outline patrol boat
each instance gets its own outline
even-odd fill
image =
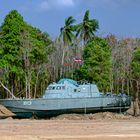
[[[53,83],[49,85],[45,91],[44,95],[40,98],[30,99],[18,99],[20,98],[12,99],[0,99],[0,104],[3,105],[18,116],[21,117],[30,117],[33,115],[35,115],[39,117],[50,116],[56,115],[64,113],[74,113],[72,112],[79,113],[85,113],[104,110],[125,110],[129,108],[130,106],[130,97],[126,95],[125,96],[112,94],[103,94],[99,92],[98,87],[94,84],[89,83],[85,82],[78,83],[77,81],[70,79],[65,79],[67,78],[59,80],[57,83]]]

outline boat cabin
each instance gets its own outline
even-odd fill
[[[71,79],[62,79],[56,83],[53,83],[49,85],[45,91],[45,95],[44,93],[43,98],[75,98],[80,97],[78,98],[87,97],[100,97],[101,95],[96,85],[95,84],[85,83],[79,84],[75,81]]]

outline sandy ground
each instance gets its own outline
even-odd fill
[[[118,120],[111,119],[107,119],[87,120],[34,120],[24,119],[20,120],[16,119],[4,119],[0,120],[0,140],[66,140],[64,139],[73,140],[140,140],[140,120],[139,118],[137,119],[116,119]]]

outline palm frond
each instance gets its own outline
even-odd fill
[[[97,20],[95,19],[91,20],[90,19],[90,24],[91,24],[93,29],[94,29],[96,32],[98,28],[99,30],[99,24]]]
[[[86,10],[83,21],[85,21],[89,20],[89,10]]]
[[[60,29],[59,41],[60,39],[61,38],[62,38],[64,28],[62,26]]]
[[[65,26],[68,26],[73,24],[76,20],[72,18],[74,17],[71,16],[69,17],[65,20]]]

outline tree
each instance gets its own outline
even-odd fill
[[[129,84],[130,86],[131,65],[133,50],[133,42],[135,42],[131,39],[124,39],[117,41],[113,47],[112,45],[112,67],[113,83],[113,89],[115,93],[125,93],[129,94],[131,90]]]
[[[140,87],[140,48],[139,48],[134,52],[133,57],[133,59],[131,65],[132,70],[131,68],[132,72],[132,79],[130,80],[132,80],[134,91],[133,89],[134,95],[133,93],[134,101],[134,114],[135,116],[140,115],[139,105],[139,101]]]
[[[47,71],[46,67],[48,60],[48,56],[50,53],[51,52],[49,48],[51,41],[48,37],[49,37],[47,33],[43,33],[38,29],[30,25],[26,24],[26,26],[22,31],[20,36],[21,38],[20,55],[22,59],[23,65],[22,64],[23,74],[23,82],[25,85],[26,98],[35,97],[36,97],[37,93],[37,86],[39,89],[39,85],[42,83],[43,77],[45,82],[47,79]]]
[[[78,70],[77,75],[79,78],[80,76],[79,80],[83,79],[91,82],[95,82],[99,87],[102,91],[109,91],[110,89],[110,85],[111,79],[110,74],[111,76],[111,55],[110,48],[107,42],[103,39],[96,37],[87,44],[84,49],[84,55],[83,53],[84,62],[83,66]]]
[[[63,26],[60,30],[61,34],[60,32],[60,39],[61,37],[64,44],[64,46],[62,54],[61,68],[60,71],[60,78],[62,75],[62,68],[64,64],[64,59],[66,51],[68,46],[72,45],[72,43],[74,36],[73,31],[74,33],[74,27],[73,23],[75,22],[75,18],[74,20],[72,16],[68,17],[65,21],[65,23],[64,28]]]
[[[65,46],[67,45],[71,45],[73,37],[74,37],[73,30],[74,32],[74,28],[73,23],[75,22],[75,18],[74,20],[72,16],[71,16],[69,17],[65,20],[65,23],[64,28],[63,26],[60,30],[61,32],[60,37],[62,37],[63,42]]]
[[[34,27],[33,27],[24,21],[22,16],[15,10],[12,10],[6,17],[1,27],[0,36],[1,51],[0,52],[1,56],[0,57],[0,71],[2,71],[1,79],[0,79],[4,89],[10,89],[11,93],[14,94],[12,93],[19,95],[19,94],[27,98],[34,96],[35,97],[37,92],[37,88],[41,90],[39,85],[42,85],[47,86],[43,83],[46,82],[47,76],[47,71],[46,67],[48,60],[48,55],[50,54],[51,50],[49,46],[50,46],[51,42],[47,33],[43,33],[38,29]]]
[[[0,43],[2,44],[1,49],[0,64],[0,68],[3,72],[3,74],[1,76],[1,80],[4,86],[5,83],[7,89],[9,88],[12,94],[14,93],[14,89],[15,89],[14,85],[15,85],[16,76],[18,77],[22,72],[22,68],[21,70],[22,62],[20,58],[19,60],[19,52],[18,54],[20,47],[19,49],[20,43],[20,33],[23,28],[24,28],[25,22],[24,23],[23,18],[16,10],[12,10],[5,18],[3,23],[1,27],[0,36]]]
[[[77,25],[76,26],[76,32],[77,30],[76,36],[80,36],[80,38],[84,41],[84,45],[85,44],[91,39],[94,37],[95,37],[95,33],[99,27],[98,22],[96,19],[89,19],[89,11],[88,9],[85,13],[83,20],[83,22]]]

